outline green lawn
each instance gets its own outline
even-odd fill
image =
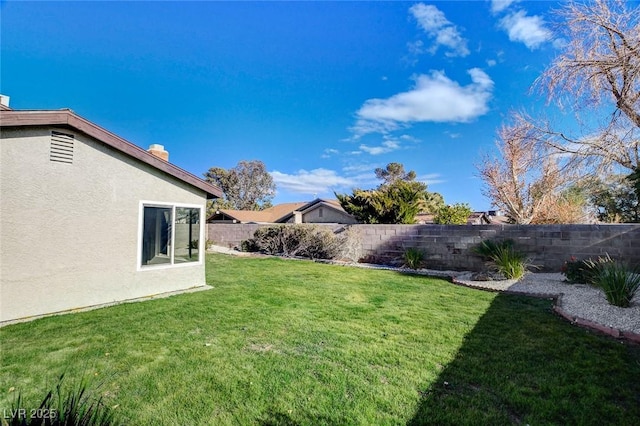
[[[509,424],[637,424],[640,420],[640,347],[621,343],[570,325],[551,312],[551,301],[495,294],[456,286],[442,280],[396,273],[269,258],[262,259],[207,255],[207,278],[212,290],[33,321],[1,328],[0,411],[9,405],[19,389],[32,407],[63,371],[69,379],[90,376],[120,417],[128,424],[155,425],[258,424],[262,425]]]

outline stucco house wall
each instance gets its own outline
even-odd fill
[[[284,223],[315,223],[320,224],[324,223],[328,224],[332,223],[349,224],[354,224],[358,221],[352,216],[343,211],[337,209],[329,203],[324,202],[320,200],[312,201],[312,206],[305,209],[304,207],[297,211],[296,211],[285,220]]]
[[[352,224],[358,222],[353,217],[328,206],[321,205],[312,209],[312,210],[303,213],[303,223],[333,223]]]
[[[75,129],[42,126],[21,128],[3,128],[0,146],[0,189],[1,199],[0,222],[0,321],[5,321],[186,289],[205,285],[204,250],[200,250],[199,261],[173,265],[140,266],[142,206],[144,202],[200,208],[200,234],[196,237],[204,245],[205,225],[204,216],[207,193],[150,165],[140,161]],[[73,135],[75,139],[72,164],[50,161],[51,130]]]

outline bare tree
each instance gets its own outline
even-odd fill
[[[547,198],[546,205],[541,208],[538,213],[533,219],[531,223],[540,224],[584,223],[593,223],[597,221],[595,210],[589,204],[588,196],[578,186],[572,186],[565,190],[553,194]]]
[[[235,167],[228,170],[217,167],[210,168],[204,175],[206,180],[217,185],[223,190],[224,198],[218,205],[228,208],[243,210],[261,210],[271,206],[271,200],[275,194],[276,187],[272,177],[268,172],[263,162],[258,160],[252,160],[250,161],[242,160]]]
[[[558,12],[561,19],[557,35],[566,43],[561,53],[535,83],[534,87],[547,94],[549,100],[557,102],[559,106],[569,108],[576,113],[587,109],[590,117],[582,122],[586,125],[597,125],[578,137],[552,129],[547,123],[539,126],[548,136],[548,143],[559,151],[589,158],[594,165],[603,166],[616,165],[633,171],[640,166],[640,8],[624,0],[592,0],[584,2],[571,1]],[[594,123],[595,112],[606,110],[605,121]]]
[[[513,114],[513,125],[502,127],[498,132],[497,146],[500,157],[485,156],[478,167],[479,175],[484,182],[483,194],[489,198],[495,206],[504,211],[511,221],[518,224],[528,224],[534,222],[537,217],[548,217],[546,212],[557,198],[558,194],[570,184],[576,176],[577,162],[570,157],[564,157],[553,153],[545,143],[544,134],[521,115]]]

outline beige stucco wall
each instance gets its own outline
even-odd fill
[[[335,209],[324,205],[320,205],[307,212],[303,216],[303,223],[332,223],[353,224],[357,221],[352,217]],[[322,209],[322,217],[320,217],[320,209]]]
[[[160,269],[142,269],[138,266],[141,201],[205,206],[205,193],[106,146],[82,134],[64,129],[52,129],[75,135],[74,164],[52,163],[49,158],[51,128],[32,128],[27,130],[3,130],[0,145],[0,322],[9,320],[124,300],[205,285],[204,258],[201,262]]]

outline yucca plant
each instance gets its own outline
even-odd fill
[[[592,284],[595,278],[604,264],[615,262],[607,253],[603,256],[600,256],[595,260],[591,258],[580,260],[573,257],[566,261],[562,269],[562,272],[565,276],[567,282],[572,283]]]
[[[525,274],[528,264],[525,255],[515,249],[511,240],[499,241],[493,241],[489,240],[484,242],[472,249],[477,254],[486,260],[508,279],[519,279]]]
[[[91,389],[87,380],[83,378],[76,386],[71,386],[68,390],[63,388],[64,374],[61,374],[54,388],[50,389],[37,408],[25,406],[21,393],[19,391],[12,405],[11,409],[5,412],[6,417],[2,420],[2,425],[18,426],[106,426],[120,424],[116,419],[113,409],[105,404],[102,396],[95,396],[95,389]]]
[[[629,307],[632,299],[640,286],[640,274],[629,270],[623,265],[619,263],[610,262],[601,265],[598,272],[593,281],[593,283],[604,291],[606,299],[613,305],[621,307]]]
[[[424,252],[416,248],[411,247],[406,249],[403,255],[403,258],[405,266],[411,269],[417,270],[421,266],[424,259]]]

